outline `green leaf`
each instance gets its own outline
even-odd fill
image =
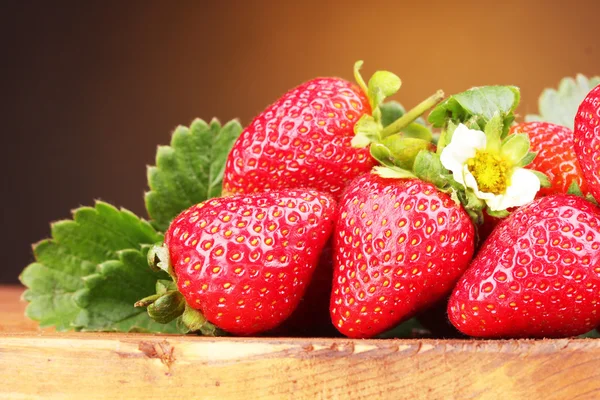
[[[406,111],[404,107],[399,103],[395,101],[389,101],[380,105],[381,115],[381,123],[383,127],[386,127],[404,115]]]
[[[393,166],[375,166],[371,172],[383,178],[394,179],[413,179],[417,177],[411,172],[401,168]]]
[[[392,161],[393,157],[390,150],[385,145],[376,142],[371,144],[370,148],[369,148],[371,156],[375,159],[381,164],[387,166],[393,166],[394,164]]]
[[[537,176],[540,182],[540,186],[544,188],[548,188],[551,187],[551,182],[550,182],[548,177],[543,173],[536,170],[529,170]]]
[[[368,85],[368,95],[371,105],[373,111],[381,105],[387,96],[388,97],[396,93],[401,88],[401,81],[398,76],[388,71],[376,71],[369,80]]]
[[[600,76],[596,76],[589,79],[582,74],[578,74],[575,79],[568,77],[562,79],[559,84],[558,89],[548,88],[543,91],[539,98],[538,104],[539,108],[539,115],[526,115],[525,121],[542,121],[549,122],[568,127],[574,130],[574,119],[579,106],[589,92],[595,87],[600,84]]]
[[[455,95],[451,96],[437,106],[429,115],[429,122],[435,127],[443,127],[449,119],[456,123],[465,122],[475,115],[481,130],[496,113],[506,116],[513,112],[517,106],[520,100],[520,92],[518,88],[513,86],[485,86],[483,87],[476,87]]]
[[[451,174],[443,166],[439,155],[428,151],[422,151],[417,154],[414,163],[414,172],[417,177],[423,180],[431,183],[441,190],[445,190],[449,189],[454,181]]]
[[[105,261],[118,259],[119,251],[130,248],[139,248],[141,243],[154,243],[162,240],[162,236],[156,232],[150,224],[126,210],[118,210],[107,203],[97,202],[94,208],[84,207],[75,210],[73,220],[60,221],[53,224],[51,230],[52,238],[42,241],[34,246],[35,262],[26,267],[20,276],[20,280],[28,288],[23,297],[30,303],[26,310],[26,316],[39,322],[42,327],[55,326],[58,331],[73,329],[72,324],[79,314],[80,308],[73,299],[77,292],[84,289],[84,278],[99,271],[99,265]]]
[[[528,135],[520,133],[516,133],[508,136],[503,142],[501,148],[501,153],[510,160],[511,164],[515,165],[525,158],[529,153],[530,143]]]
[[[492,210],[488,207],[486,210],[486,213],[490,216],[498,218],[505,218],[510,214],[506,209],[502,210]]]
[[[389,149],[392,163],[397,166],[408,170],[412,170],[415,159],[421,150],[428,150],[431,146],[431,141],[415,138],[408,138],[397,135],[393,135],[383,139],[382,145],[383,145]]]
[[[485,126],[484,131],[486,138],[486,146],[487,150],[499,151],[501,146],[501,140],[503,129],[503,119],[500,113],[496,113]]]
[[[583,334],[576,337],[581,338],[600,338],[600,332],[597,332],[599,331],[595,329]]]
[[[359,60],[355,62],[353,69],[354,76],[357,83],[366,96],[367,94],[368,96],[368,89],[366,84],[360,73],[360,69],[361,69],[364,62],[361,60]]]
[[[528,152],[515,166],[524,167],[530,164],[534,160],[537,155],[537,153],[533,152]]]
[[[148,267],[146,254],[148,250],[146,245],[142,250],[128,249],[117,252],[118,259],[106,261],[100,264],[97,273],[84,278],[85,288],[79,291],[74,298],[75,303],[79,306],[80,311],[73,324],[78,330],[87,331],[149,332],[164,333],[183,333],[178,329],[176,321],[164,325],[156,322],[149,317],[145,309],[133,306],[140,299],[155,293],[158,280],[168,278],[165,272],[155,273]]]
[[[575,195],[583,198],[584,196],[580,187],[577,181],[577,180],[574,179],[571,183],[568,189],[567,194]]]
[[[372,116],[365,114],[357,122],[354,127],[354,131],[355,135],[352,139],[351,143],[353,147],[358,148],[362,148],[367,147],[370,143],[379,141],[379,136],[380,126],[375,120]]]
[[[173,218],[189,207],[210,198],[217,197],[221,194],[221,186],[226,161],[229,152],[242,131],[242,128],[238,121],[231,121],[223,126],[215,119],[209,124],[197,118],[189,128],[181,126],[177,128],[173,134],[170,146],[159,146],[156,158],[156,165],[148,168],[148,184],[151,190],[145,194],[146,207],[154,225],[161,230],[166,230]]]

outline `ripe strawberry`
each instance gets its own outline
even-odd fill
[[[574,134],[575,150],[585,178],[591,193],[597,201],[600,201],[600,129],[600,84],[590,91],[579,107],[575,119],[575,127]]]
[[[319,259],[320,254],[330,235],[336,213],[336,202],[328,195],[312,191],[290,190],[243,196],[236,196],[214,199],[189,208],[174,219],[165,238],[178,288],[189,306],[200,311],[209,322],[226,331],[240,335],[248,335],[272,329],[280,324],[293,312],[304,293]]]
[[[431,305],[448,293],[467,266],[472,257],[474,245],[474,227],[466,212],[447,195],[439,191],[432,184],[416,179],[386,179],[373,174],[365,174],[351,183],[340,200],[339,214],[334,236],[334,278],[330,309],[332,321],[340,332],[349,337],[370,337],[390,329],[419,311]]]
[[[457,285],[449,301],[448,312],[451,322],[462,332],[470,336],[485,337],[558,337],[582,334],[600,324],[600,243],[600,218],[599,209],[582,198],[571,195],[558,194],[539,198],[515,211],[502,222],[487,240]]]
[[[545,122],[526,122],[517,124],[511,127],[510,133],[524,133],[528,135],[530,140],[530,151],[537,153],[535,158],[528,168],[539,171],[547,175],[551,183],[551,188],[541,188],[537,195],[545,195],[559,193],[567,193],[572,182],[576,182],[583,193],[587,193],[587,186],[574,149],[573,131],[567,127]]]
[[[340,78],[316,78],[291,90],[257,116],[243,132],[234,145],[227,159],[224,175],[223,186],[225,193],[250,193],[273,189],[307,187],[326,192],[339,196],[346,183],[358,175],[371,169],[376,164],[366,148],[354,148],[351,144],[354,133],[354,125],[363,115],[371,113],[371,107],[365,93],[357,86]]]

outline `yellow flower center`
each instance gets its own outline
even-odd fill
[[[481,150],[477,149],[474,157],[467,160],[467,165],[469,170],[476,180],[480,191],[496,194],[503,194],[509,185],[509,179],[508,175],[510,168],[509,164],[496,153],[491,153],[485,150]]]

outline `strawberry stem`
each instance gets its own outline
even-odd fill
[[[381,137],[382,139],[392,135],[398,133],[403,129],[413,122],[420,116],[428,110],[432,108],[444,98],[444,92],[441,90],[438,91],[423,101],[386,127],[381,132]]]

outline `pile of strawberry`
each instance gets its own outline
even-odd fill
[[[439,92],[392,122],[383,99],[397,91],[401,81],[389,72],[377,72],[366,85],[356,65],[355,74],[358,85],[336,78],[316,78],[289,91],[255,118],[236,141],[228,157],[223,180],[224,196],[189,207],[171,222],[162,245],[153,247],[148,256],[151,267],[169,272],[178,289],[139,301],[157,321],[168,322],[180,316],[190,330],[210,334],[342,335],[360,338],[374,337],[417,315],[427,320],[427,311],[443,308],[434,322],[442,325],[449,320],[462,334],[478,337],[557,337],[583,334],[600,325],[600,209],[589,200],[600,197],[600,85],[592,90],[578,108],[573,129],[547,122],[514,123],[513,111],[518,101],[518,90],[514,105],[489,115],[468,106],[465,95],[448,98],[430,113],[429,122],[443,130],[440,136],[431,133],[418,117],[441,101],[443,96]],[[520,164],[538,172],[543,186],[533,200],[497,213],[450,178],[452,174],[440,164],[438,150],[449,143],[444,136],[462,124],[485,132],[489,142],[516,143],[525,136],[529,148],[516,150]],[[471,97],[506,88],[489,87],[468,93]]]

